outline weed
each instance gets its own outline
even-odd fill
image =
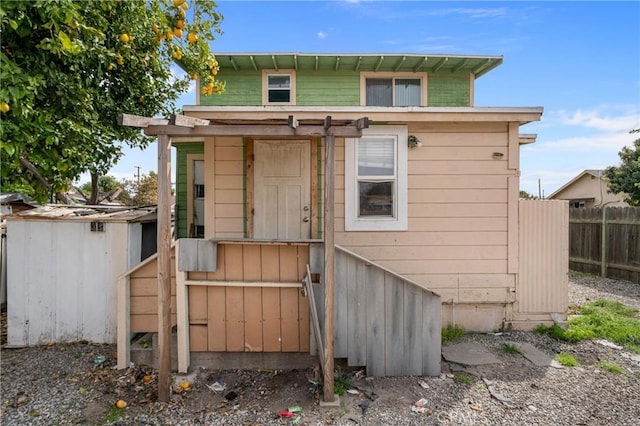
[[[114,406],[112,406],[106,414],[104,418],[103,424],[104,423],[110,423],[114,422],[118,420],[122,412],[122,410]]]
[[[453,378],[453,380],[457,383],[465,384],[470,385],[474,383],[475,381],[473,377],[467,374],[455,374]]]
[[[600,361],[596,366],[602,370],[617,374],[625,374],[625,370],[624,370],[619,366],[617,364],[611,363],[604,361]]]
[[[579,363],[574,356],[571,355],[565,352],[559,352],[561,353],[557,354],[555,358],[561,365],[570,367],[574,367],[579,365]]]
[[[441,337],[442,339],[442,343],[450,342],[455,341],[459,339],[463,336],[465,332],[464,328],[458,325],[450,325],[442,329]]]
[[[567,330],[557,325],[550,326],[538,325],[533,332],[548,334],[558,340],[573,342],[598,338],[609,340],[621,345],[633,352],[640,353],[640,320],[636,319],[637,310],[628,307],[616,301],[600,299],[582,306],[578,315],[569,320],[569,326]]]
[[[347,390],[353,388],[354,384],[353,378],[349,376],[341,369],[337,368],[334,374],[334,393],[340,396],[344,396]]]
[[[512,354],[519,354],[520,352],[518,348],[514,345],[513,344],[505,343],[502,348],[505,353]]]

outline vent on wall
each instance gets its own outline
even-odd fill
[[[90,225],[91,232],[103,232],[105,231],[104,226],[105,224],[102,222],[91,222]]]

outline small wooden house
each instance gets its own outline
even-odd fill
[[[172,323],[177,325],[178,367],[183,372],[199,355],[216,353],[232,367],[248,356],[263,363],[266,354],[322,354],[322,346],[334,344],[335,358],[346,358],[350,365],[365,366],[370,375],[440,374],[440,330],[444,325],[456,323],[470,330],[486,331],[510,327],[526,329],[555,318],[567,319],[567,202],[524,202],[519,200],[519,146],[536,140],[533,135],[520,136],[520,126],[541,119],[542,107],[478,107],[474,105],[475,80],[502,63],[502,57],[491,56],[346,54],[219,54],[217,58],[227,90],[221,95],[199,95],[198,105],[184,107],[185,118],[148,122],[147,134],[168,137],[177,152],[177,242],[173,252]],[[156,266],[151,260],[121,278],[120,366],[128,361],[128,339],[132,332],[157,332]],[[327,326],[334,330],[328,340],[320,338]],[[334,295],[322,305],[325,290]]]

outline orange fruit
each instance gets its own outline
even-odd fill
[[[5,102],[0,102],[0,112],[5,113],[9,111],[10,110],[10,106]]]
[[[127,405],[127,403],[123,400],[118,400],[115,405],[118,409],[122,409],[126,407]]]
[[[181,38],[183,34],[182,29],[178,28],[175,28],[173,32],[173,33],[176,37]]]
[[[189,389],[190,387],[190,383],[187,381],[183,381],[180,385],[181,388],[185,390]]]
[[[176,50],[172,53],[172,57],[177,60],[181,59],[182,57],[182,51],[178,50]]]
[[[188,5],[186,2],[186,1],[181,4],[182,9],[187,10],[189,6]]]
[[[194,44],[197,42],[198,38],[197,34],[193,33],[189,33],[187,36],[187,39],[190,44]]]
[[[126,43],[130,41],[132,39],[125,33],[124,33],[119,36],[119,40],[124,43]]]
[[[159,32],[159,28],[157,24],[153,24],[152,26],[152,30],[154,33],[158,33]]]
[[[175,7],[178,7],[186,1],[187,0],[173,0],[172,2]]]
[[[150,383],[152,381],[152,377],[149,375],[145,375],[142,380],[145,383]],[[142,101],[140,102],[144,101],[144,97],[141,96]]]
[[[176,27],[180,29],[184,29],[185,26],[183,20],[178,20],[176,24]]]

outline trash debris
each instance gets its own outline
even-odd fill
[[[417,383],[424,389],[429,389],[429,385],[423,380],[421,380]]]
[[[285,418],[289,418],[293,417],[293,413],[287,410],[283,411],[282,410],[279,414],[279,416]]]
[[[303,416],[299,415],[292,421],[292,425],[293,423],[294,425],[299,423],[302,418],[302,417]]]
[[[347,392],[348,394],[355,395],[360,395],[360,391],[356,389],[348,389]]]
[[[94,364],[96,364],[96,365],[104,363],[106,360],[106,356],[98,355],[99,356],[95,356],[93,360]]]
[[[303,407],[299,406],[288,407],[288,411],[294,413],[298,413],[303,411]]]
[[[492,396],[504,405],[509,408],[516,408],[519,406],[511,400],[498,393],[493,386],[495,382],[487,379],[483,378],[484,383],[486,384],[487,388]]]
[[[480,412],[484,411],[483,408],[477,405],[470,405],[470,409],[471,409],[475,411]]]
[[[237,398],[238,394],[236,392],[232,391],[230,391],[223,397],[228,401],[232,401]]]
[[[208,388],[215,392],[221,392],[225,390],[226,390],[226,385],[219,380],[214,383],[210,385],[207,385]]]
[[[413,405],[411,409],[412,412],[420,413],[421,414],[427,412],[428,409],[426,405],[428,404],[428,400],[425,398],[421,398],[420,400],[416,401]]]
[[[619,350],[622,349],[623,349],[623,347],[615,344],[606,340],[603,340],[599,339],[601,340],[596,340],[595,342],[606,347]]]
[[[369,402],[365,400],[365,401],[362,402],[357,406],[360,407],[362,411],[362,415],[364,416],[366,412],[366,411],[369,407]]]

